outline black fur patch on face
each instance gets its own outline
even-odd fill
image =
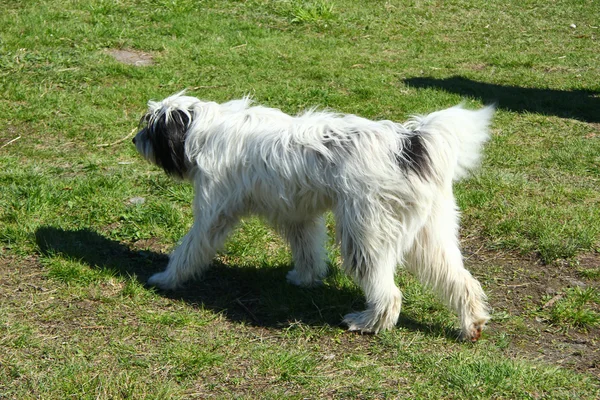
[[[162,167],[167,174],[183,178],[186,173],[188,168],[185,153],[185,140],[190,121],[190,117],[183,111],[177,110],[171,112],[167,121],[166,114],[161,115],[150,123],[147,128],[148,139],[151,143],[154,153],[155,161],[158,166]]]
[[[422,179],[425,180],[430,176],[432,171],[431,166],[431,159],[427,151],[426,146],[422,137],[419,133],[414,133],[406,138],[402,152],[396,156],[396,160],[399,166],[406,171],[409,171],[414,173]]]

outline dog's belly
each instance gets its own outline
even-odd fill
[[[330,194],[321,192],[317,190],[310,191],[304,190],[289,192],[283,192],[279,191],[275,197],[272,192],[262,196],[258,193],[254,193],[249,202],[249,212],[261,215],[271,220],[280,221],[303,221],[322,214],[333,207],[334,200]]]

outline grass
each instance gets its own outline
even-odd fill
[[[600,208],[600,100],[598,44],[597,4],[590,1],[531,2],[431,1],[348,2],[344,1],[81,0],[4,2],[0,40],[0,247],[0,397],[15,398],[321,397],[394,398],[597,398],[598,384]],[[481,172],[455,187],[463,213],[462,235],[468,264],[489,293],[495,322],[477,346],[456,342],[456,318],[411,277],[400,270],[398,280],[406,298],[398,329],[373,337],[348,334],[338,325],[343,314],[364,306],[361,291],[339,271],[339,252],[331,243],[331,273],[321,288],[298,289],[284,283],[292,262],[286,245],[256,217],[244,220],[203,280],[174,293],[157,293],[142,283],[166,264],[166,255],[191,225],[192,187],[173,181],[141,160],[126,137],[135,127],[148,99],[158,99],[187,87],[197,97],[221,101],[251,93],[257,101],[294,113],[315,105],[377,119],[398,120],[465,101],[470,107],[496,101],[499,108]],[[116,48],[152,56],[153,65],[141,67],[120,63],[107,52]]]
[[[321,1],[313,3],[309,2],[298,1],[292,3],[291,12],[291,21],[296,23],[315,24],[313,25],[323,24],[326,28],[326,22],[331,20],[335,17],[334,4],[326,1]]]
[[[574,287],[567,290],[564,296],[550,309],[550,320],[559,326],[571,326],[583,328],[596,327],[600,326],[600,314],[592,308],[594,304],[599,304],[599,294],[597,290],[593,288],[589,288],[583,289],[579,287]]]

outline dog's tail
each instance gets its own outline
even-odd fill
[[[479,165],[483,145],[490,139],[489,128],[496,106],[491,105],[475,111],[465,109],[461,104],[451,108],[435,112],[425,116],[413,118],[409,125],[412,131],[420,133],[426,141],[432,142],[428,149],[437,153],[443,158],[447,159],[449,155],[452,160],[447,160],[452,164],[447,167],[454,167],[453,180],[459,180],[465,177]]]

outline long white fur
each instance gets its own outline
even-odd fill
[[[488,317],[485,293],[480,285],[464,267],[458,241],[458,211],[452,191],[452,181],[465,177],[479,162],[482,147],[489,137],[488,128],[494,111],[491,106],[473,112],[458,106],[421,117],[415,117],[405,124],[388,121],[372,121],[358,116],[311,110],[296,116],[287,115],[280,110],[253,105],[249,97],[220,104],[199,100],[181,93],[158,102],[149,102],[150,123],[159,118],[168,118],[173,111],[184,111],[191,119],[185,143],[185,153],[190,165],[185,177],[195,186],[194,225],[171,256],[166,270],[151,277],[149,283],[164,289],[174,289],[205,270],[241,216],[251,213],[264,215],[290,242],[295,267],[288,275],[288,280],[295,285],[307,286],[318,284],[327,272],[325,245],[326,232],[323,217],[324,211],[331,209],[335,215],[337,240],[341,247],[344,268],[364,290],[367,302],[366,311],[349,314],[343,319],[352,331],[376,332],[393,327],[398,320],[402,296],[394,281],[396,266],[402,265],[435,290],[443,301],[460,316],[463,337],[476,341]],[[430,172],[426,178],[401,168],[407,137],[420,134],[427,150]],[[154,162],[154,152],[139,132],[137,147],[145,158]]]

